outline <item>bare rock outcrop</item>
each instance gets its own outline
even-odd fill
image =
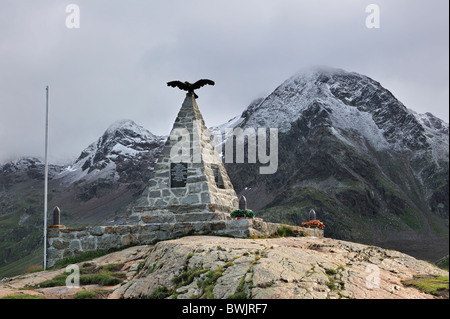
[[[448,275],[448,273],[428,263],[396,251],[344,241],[326,238],[300,237],[265,239],[241,239],[207,236],[193,236],[158,243],[148,255],[142,268],[133,279],[113,291],[108,298],[210,298],[219,299],[232,298],[273,299],[310,298],[316,299],[335,298],[375,299],[398,298],[434,298],[434,296],[422,292],[414,288],[403,285],[402,281],[412,279],[414,275]]]
[[[84,290],[103,291],[99,298],[118,299],[165,298],[170,299],[212,298],[217,299],[318,299],[337,298],[372,299],[431,299],[437,297],[402,283],[417,275],[428,276],[437,275],[448,276],[448,272],[433,265],[397,251],[345,241],[327,238],[307,237],[293,237],[258,239],[242,239],[213,236],[189,236],[178,239],[159,242],[154,246],[135,246],[78,264],[80,268],[99,269],[114,265],[121,274],[122,281],[114,286],[85,285],[78,288],[72,288],[64,286],[44,288],[39,288],[40,284],[64,273],[65,269],[52,270],[3,279],[0,283],[0,297],[21,294],[34,295],[49,299],[67,299],[74,298],[76,293]]]

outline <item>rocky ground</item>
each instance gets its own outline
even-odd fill
[[[443,298],[419,290],[403,283],[416,275],[431,276],[439,275],[448,277],[448,272],[428,263],[396,251],[344,241],[327,238],[303,237],[292,237],[265,239],[241,239],[207,236],[190,236],[179,239],[165,241],[152,246],[136,246],[98,258],[88,262],[78,263],[79,267],[94,269],[104,268],[109,265],[120,265],[115,271],[121,274],[121,282],[113,286],[85,285],[78,288],[68,288],[64,286],[40,288],[38,284],[64,273],[65,269],[41,272],[5,279],[0,282],[0,297],[19,294],[37,295],[48,299],[61,298],[73,298],[77,292],[87,290],[95,291],[97,298],[117,299],[122,298],[175,298],[182,299],[203,298],[226,299],[230,298],[275,299],[290,299],[294,298],[309,299],[343,298],[366,299],[422,299]]]

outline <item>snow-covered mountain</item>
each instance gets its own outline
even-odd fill
[[[439,158],[448,158],[448,124],[429,113],[419,114],[409,110],[388,91],[377,82],[364,75],[333,68],[322,67],[309,69],[298,73],[287,80],[266,97],[255,100],[241,115],[219,127],[222,131],[227,127],[265,127],[278,128],[280,132],[287,133],[297,121],[309,120],[305,124],[309,128],[318,121],[324,126],[331,128],[333,134],[345,143],[359,147],[363,145],[380,150],[388,149],[399,151],[422,150],[430,147],[435,148],[436,154]],[[355,140],[348,136],[349,131],[355,131],[361,140]]]
[[[58,177],[66,183],[71,183],[82,180],[88,181],[93,181],[97,179],[104,178],[115,181],[130,182],[136,177],[136,169],[151,170],[159,155],[161,148],[167,137],[161,136],[156,136],[147,130],[130,120],[121,120],[112,124],[97,141],[87,147],[73,164],[65,167]],[[146,166],[141,167],[144,162]]]
[[[360,74],[332,68],[315,68],[297,73],[283,83],[267,96],[256,100],[240,115],[218,127],[223,132],[228,128],[278,128],[279,166],[276,174],[263,176],[249,164],[226,164],[229,174],[237,191],[246,196],[250,206],[265,219],[298,223],[305,219],[310,208],[314,208],[319,215],[329,226],[327,230],[329,236],[386,245],[395,238],[396,244],[403,242],[401,249],[428,245],[428,241],[434,238],[435,244],[431,250],[448,251],[448,194],[449,186],[448,175],[449,145],[448,124],[429,113],[419,114],[408,109],[377,81]]]

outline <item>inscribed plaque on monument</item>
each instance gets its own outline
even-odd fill
[[[220,169],[218,165],[212,163],[211,168],[214,174],[215,182],[217,187],[223,189],[225,188],[224,185],[222,177],[220,173]]]
[[[170,168],[170,186],[171,188],[184,187],[186,186],[187,174],[187,163],[171,163]]]

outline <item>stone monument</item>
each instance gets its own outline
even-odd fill
[[[198,107],[194,92],[188,92],[172,128],[171,133],[155,166],[147,187],[132,209],[127,222],[148,224],[149,223],[163,223],[194,222],[229,219],[229,213],[238,208],[238,198],[215,146]]]
[[[167,140],[153,171],[147,187],[131,208],[127,217],[118,224],[106,226],[90,226],[82,228],[67,228],[61,224],[59,207],[54,212],[54,225],[48,226],[47,249],[47,266],[50,267],[63,258],[79,256],[88,251],[105,251],[131,245],[146,245],[161,240],[192,234],[202,234],[225,235],[237,237],[258,236],[270,236],[278,231],[280,224],[264,222],[259,218],[251,218],[231,219],[230,213],[239,208],[246,209],[245,196],[239,201],[220,157],[214,146],[213,142],[198,107],[194,90],[206,84],[214,85],[212,81],[203,79],[194,83],[174,81],[169,82],[169,86],[176,86],[188,92],[172,128],[171,134]],[[312,236],[323,237],[323,230],[291,226],[297,233]]]

